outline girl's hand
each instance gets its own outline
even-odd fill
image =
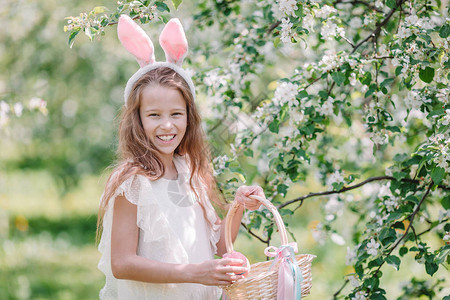
[[[249,270],[245,267],[241,267],[244,263],[241,259],[231,258],[225,258],[221,259],[208,260],[203,262],[199,264],[195,264],[192,273],[194,283],[199,283],[204,285],[215,286],[226,286],[231,284],[237,280],[244,278],[244,276],[240,275],[234,275],[234,273],[243,273]]]
[[[262,204],[257,200],[250,198],[247,196],[253,195],[257,195],[265,198],[265,196],[263,190],[260,186],[247,186],[243,185],[238,188],[238,189],[235,196],[235,201],[242,205],[247,209],[251,210],[255,210],[259,208]]]

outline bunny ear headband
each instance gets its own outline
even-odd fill
[[[121,15],[119,19],[117,28],[119,40],[128,51],[135,56],[141,68],[128,80],[124,93],[125,107],[128,98],[135,83],[144,75],[150,71],[162,67],[166,67],[170,68],[179,74],[187,83],[194,98],[195,98],[195,89],[192,80],[187,72],[181,67],[182,63],[188,52],[188,45],[184,31],[180,21],[176,18],[171,19],[165,26],[160,35],[159,42],[165,53],[166,57],[166,62],[155,62],[154,47],[152,42],[148,35],[127,15]]]

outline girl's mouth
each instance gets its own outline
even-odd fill
[[[170,142],[174,139],[176,135],[174,134],[172,135],[157,135],[157,138],[161,141],[165,143],[169,143]]]

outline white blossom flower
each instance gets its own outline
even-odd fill
[[[358,291],[355,295],[355,297],[352,297],[351,300],[366,300],[366,298],[367,300],[366,293],[362,291]]]
[[[397,198],[393,196],[384,201],[384,203],[388,212],[392,212],[393,211],[397,208],[398,208],[398,198]]]
[[[400,62],[398,58],[396,57],[391,60],[391,64],[395,67],[399,66],[400,64]]]
[[[450,124],[450,109],[446,109],[445,112],[446,113],[444,117],[443,117],[441,121],[442,125],[445,125],[446,126]]]
[[[450,241],[450,232],[446,232],[446,233],[443,238],[443,241]]]
[[[390,188],[390,182],[387,183],[382,185],[381,186],[379,190],[378,197],[383,198],[384,196],[388,196],[389,197],[393,196],[391,191]],[[392,176],[391,174],[390,176]]]
[[[414,26],[418,23],[419,19],[418,16],[414,13],[408,16],[404,19],[405,23],[409,25],[414,25]]]
[[[336,214],[342,212],[343,207],[344,209],[344,204],[341,200],[340,202],[339,199],[337,195],[332,195],[327,202],[324,207],[326,214]]]
[[[10,111],[10,107],[9,104],[8,104],[4,101],[0,101],[0,113],[2,114],[6,114]]]
[[[333,114],[334,104],[333,106],[334,100],[332,97],[330,97],[319,107],[318,111],[320,114],[325,116],[329,116]]]
[[[357,82],[356,78],[356,74],[355,73],[351,73],[349,78],[350,84],[350,85],[355,86]]]
[[[378,131],[369,133],[370,139],[376,144],[380,145],[387,144],[389,140],[389,138],[385,130],[383,129],[382,131]]]
[[[426,30],[433,29],[435,26],[434,22],[429,18],[427,17],[422,17],[424,18],[420,18],[416,24],[419,27]]]
[[[226,82],[225,77],[218,74],[218,70],[214,70],[207,72],[205,77],[204,80],[205,85],[215,87],[213,88],[217,88],[222,85],[223,86],[227,85],[226,84]]]
[[[15,104],[13,108],[14,108],[14,111],[17,117],[20,117],[21,116],[23,111],[23,107],[22,103],[18,103],[20,102],[16,103]]]
[[[296,97],[298,93],[298,85],[294,84],[290,82],[281,82],[283,83],[279,84],[275,92],[273,100],[274,103],[280,106],[284,105],[286,102],[291,107],[298,105],[298,101]]]
[[[330,40],[337,35],[344,36],[345,34],[345,32],[343,28],[339,27],[334,23],[333,22],[328,20],[322,28],[321,31],[321,35],[322,35],[324,39]]]
[[[412,34],[411,29],[403,26],[402,25],[399,29],[397,34],[400,39],[404,39],[409,37]]]
[[[389,55],[389,52],[386,45],[384,44],[383,44],[378,47],[378,51],[380,55]]]
[[[306,14],[306,15],[303,19],[303,21],[302,26],[310,31],[314,32],[315,19],[312,14]]]
[[[440,101],[446,104],[449,103],[450,88],[446,88],[444,89],[440,89],[436,95],[436,96],[439,100]]]
[[[376,0],[375,5],[376,8],[382,8],[384,4],[383,5],[383,1],[379,0]]]
[[[281,32],[281,36],[280,38],[283,43],[291,43],[292,33],[291,29],[293,25],[290,21],[289,19],[284,18],[283,17],[281,26],[282,26]]]
[[[320,9],[314,9],[315,16],[318,18],[322,18],[324,19],[328,18],[330,14],[335,13],[338,11],[334,8],[330,6],[326,5],[325,5]]]
[[[284,13],[288,15],[295,16],[295,10],[298,10],[297,3],[297,1],[295,0],[278,0],[279,10]]]
[[[380,246],[381,245],[372,238],[368,244],[367,245],[367,253],[371,255],[376,256],[378,254],[378,250],[377,250]]]
[[[340,235],[336,233],[332,233],[330,237],[330,238],[335,244],[340,245],[340,246],[345,245],[345,239]]]
[[[417,92],[413,91],[409,91],[407,97],[405,97],[404,102],[407,108],[419,110],[422,104],[421,100],[420,102],[420,97]]]
[[[346,261],[346,265],[352,265],[354,262],[356,257],[356,253],[355,251],[350,249],[350,247],[347,247]]]
[[[221,173],[222,173],[226,166],[226,162],[230,161],[227,155],[222,155],[224,156],[219,156],[215,158],[214,157],[213,163],[216,167],[214,171],[214,174],[215,176]]]
[[[355,17],[351,19],[349,23],[350,28],[360,28],[362,25],[362,21],[360,17]]]
[[[357,276],[352,275],[350,276],[348,276],[349,281],[353,287],[359,287],[360,285],[360,284],[357,278],[355,277]]]
[[[433,160],[437,165],[437,166],[442,168],[448,172],[450,171],[450,168],[446,158],[442,155],[437,155]]]
[[[250,216],[251,211],[247,210],[244,213],[241,221],[246,225],[250,224],[251,221]]]
[[[312,231],[312,235],[315,241],[320,245],[324,245],[326,240],[326,232],[324,231],[323,230],[321,225],[323,224],[318,224],[317,228],[313,229]]]
[[[344,182],[344,178],[339,170],[336,170],[335,172],[330,175],[329,176],[327,179],[327,185],[331,188],[333,188],[333,183],[342,183]]]

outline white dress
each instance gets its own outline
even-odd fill
[[[99,250],[102,254],[98,267],[106,276],[106,284],[100,292],[100,299],[140,300],[161,299],[218,299],[220,295],[219,288],[192,283],[160,284],[116,279],[113,275],[111,269],[111,234],[114,200],[119,195],[124,195],[128,201],[137,206],[137,225],[139,229],[138,255],[157,261],[180,264],[197,263],[214,258],[217,249],[216,244],[220,237],[220,229],[218,225],[214,225],[217,217],[209,201],[206,205],[206,219],[202,209],[193,192],[189,188],[189,169],[184,156],[174,155],[174,163],[178,173],[178,180],[168,180],[163,178],[153,181],[141,175],[133,175],[121,184],[110,200],[103,221],[103,232],[99,246]]]

